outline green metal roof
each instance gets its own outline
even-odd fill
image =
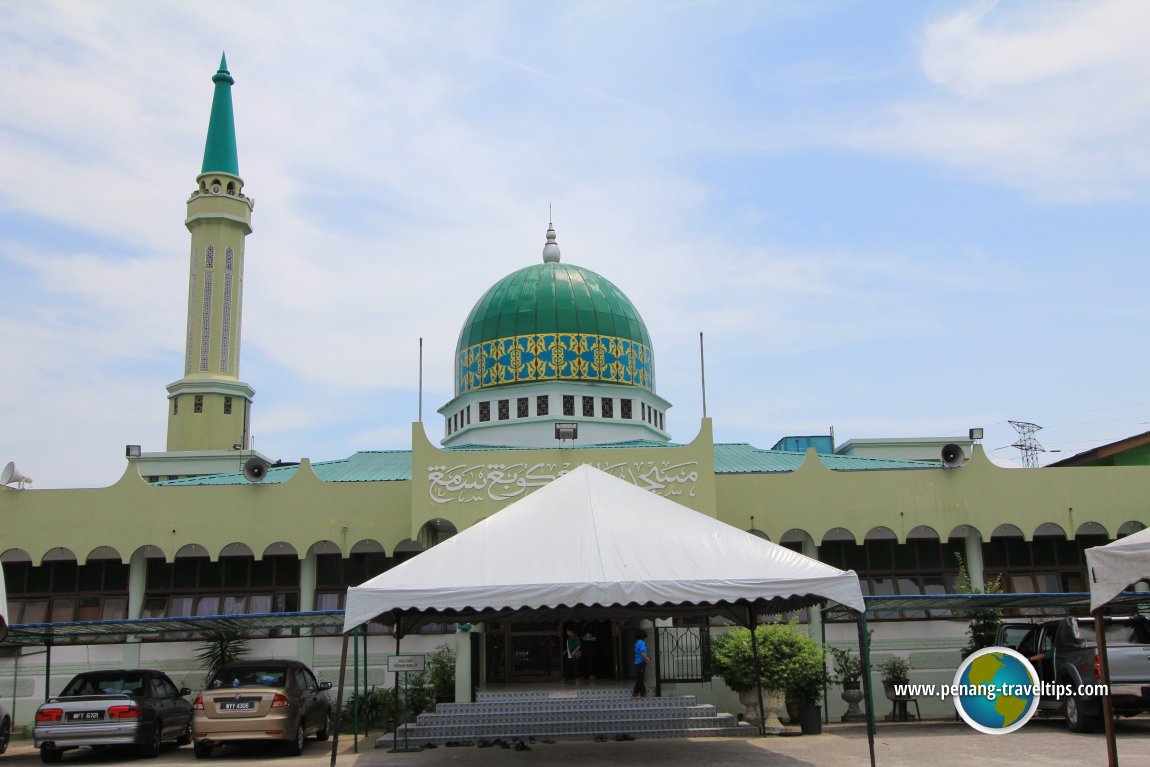
[[[401,481],[412,479],[412,455],[410,450],[393,450],[389,451],[360,451],[347,458],[311,464],[312,470],[322,481],[337,482]],[[162,486],[213,485],[249,484],[242,473],[231,473],[197,477],[153,483]],[[272,465],[261,484],[277,484],[286,482],[294,476],[298,468],[297,464],[280,466]]]
[[[222,55],[219,69],[212,78],[215,87],[202,168],[202,173],[220,172],[237,176],[239,175],[231,89],[234,81],[227,68],[226,57]]]
[[[806,453],[759,449],[747,443],[718,443],[714,445],[716,474],[793,472],[800,468],[806,458]],[[851,471],[909,469],[942,469],[942,465],[936,462],[845,456],[830,454],[817,454],[818,458],[827,469],[838,471]]]
[[[546,333],[574,333],[598,335],[630,340],[652,347],[645,323],[626,295],[608,280],[592,271],[574,265],[561,263],[540,263],[519,270],[501,279],[480,298],[463,324],[457,347],[457,353],[486,341]]]
[[[360,451],[344,459],[313,463],[311,468],[321,480],[329,482],[359,482],[400,481],[412,479],[412,453],[408,450]],[[793,472],[800,468],[806,457],[805,453],[759,449],[747,443],[719,443],[714,445],[716,474]],[[817,456],[824,466],[835,471],[899,470],[914,469],[943,469],[942,465],[934,462],[858,457],[822,454]],[[158,486],[219,485],[249,484],[241,472],[156,482]],[[633,440],[619,443],[578,446],[580,450],[595,449],[662,448],[681,447],[681,443],[661,442],[650,440]],[[532,451],[540,448],[487,445],[462,445],[442,448],[445,452]],[[278,484],[290,480],[296,473],[298,464],[270,466],[262,484]]]
[[[681,447],[680,443],[663,442],[652,440],[637,439],[623,442],[604,444],[591,444],[579,445],[577,449],[581,450],[592,449],[654,448]],[[469,445],[457,445],[439,448],[445,451],[457,452],[502,450],[517,451],[539,450],[539,447],[524,447],[493,445],[467,444]]]

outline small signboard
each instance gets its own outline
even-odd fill
[[[410,655],[393,655],[388,657],[387,662],[387,672],[417,672],[425,670],[425,656],[421,654],[414,654]]]

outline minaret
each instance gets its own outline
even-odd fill
[[[254,201],[243,194],[243,181],[239,175],[231,91],[234,82],[223,56],[213,79],[215,87],[201,174],[187,204],[186,225],[191,234],[191,242],[186,354],[184,377],[166,387],[169,394],[167,452],[187,452],[248,449],[250,440],[250,405],[255,390],[239,379],[240,335],[241,331],[245,238],[251,231],[250,219]]]

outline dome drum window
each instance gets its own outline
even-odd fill
[[[479,403],[479,422],[488,422],[491,420],[490,405],[490,401],[484,401]]]
[[[547,416],[549,413],[549,397],[546,395],[541,395],[536,397],[536,416]]]

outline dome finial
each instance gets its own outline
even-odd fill
[[[549,206],[549,223],[546,237],[547,241],[543,250],[543,259],[544,263],[558,263],[560,260],[560,250],[556,240],[556,235],[551,218],[550,204]]]

